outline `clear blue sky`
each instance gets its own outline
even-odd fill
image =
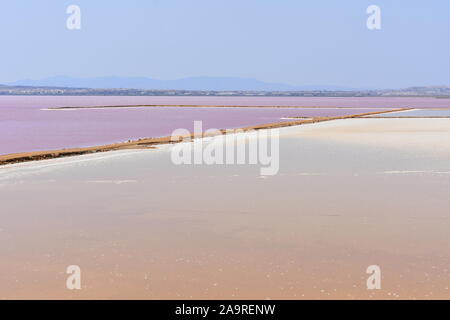
[[[359,87],[402,87],[414,85],[431,85],[450,84],[450,0],[347,0],[343,1],[329,0],[126,0],[2,0],[0,4],[0,83],[22,79],[37,79],[59,75],[79,77],[116,76],[144,76],[160,79],[174,79],[191,76],[226,76],[254,78],[265,81],[290,83],[296,85],[320,84]],[[82,12],[82,30],[70,32],[66,27],[66,7],[71,4],[80,5]],[[366,28],[366,8],[373,3],[382,8],[382,31],[371,31]]]

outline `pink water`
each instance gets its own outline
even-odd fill
[[[125,141],[131,139],[165,136],[169,135],[177,128],[193,129],[193,121],[202,120],[204,130],[212,128],[223,129],[286,121],[284,117],[302,117],[337,116],[375,111],[379,108],[408,107],[449,107],[450,101],[445,99],[383,98],[316,98],[242,97],[108,97],[104,96],[98,97],[77,96],[73,97],[21,96],[0,96],[0,154],[90,146]],[[190,104],[217,105],[270,106],[301,106],[350,107],[359,109],[296,109],[292,108],[268,109],[250,107],[238,108],[215,108],[163,107],[116,109],[60,110],[41,110],[49,107],[78,106],[138,105],[140,104]]]
[[[214,105],[275,106],[312,106],[345,107],[372,108],[408,107],[417,108],[450,108],[450,99],[422,98],[362,97],[346,98],[348,97],[235,97],[188,97],[150,96],[146,97],[142,96],[0,96],[0,107],[9,106],[18,106],[23,107],[27,106],[48,107],[71,106],[98,106],[111,105],[166,104],[193,104]]]

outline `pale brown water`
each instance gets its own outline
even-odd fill
[[[136,298],[140,299],[213,298],[351,299],[356,298],[450,298],[450,195],[450,119],[350,119],[282,129],[280,145],[280,173],[275,176],[260,178],[258,167],[248,165],[234,166],[174,166],[170,160],[170,149],[118,152],[23,164],[0,168],[0,243],[0,298]],[[83,288],[79,292],[65,289],[66,267],[74,264],[81,266]],[[382,290],[366,291],[366,267],[375,264],[382,269]]]

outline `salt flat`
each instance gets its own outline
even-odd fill
[[[135,298],[139,299],[190,298],[283,298],[287,299],[316,298],[450,298],[450,232],[450,151],[450,119],[347,119],[280,129],[280,169],[278,175],[261,178],[258,167],[250,165],[175,166],[171,161],[171,145],[154,150],[123,151],[12,165],[0,168],[0,200],[2,204],[0,232],[0,298]],[[82,271],[82,291],[65,290],[66,269],[70,265],[79,265]],[[379,264],[382,272],[382,290],[366,290],[366,267]]]

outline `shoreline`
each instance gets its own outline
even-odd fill
[[[45,160],[95,153],[131,149],[151,149],[158,145],[165,144],[174,144],[183,140],[173,141],[169,136],[154,138],[144,138],[136,140],[132,140],[125,142],[120,142],[111,144],[87,147],[28,152],[0,155],[0,166],[11,164],[34,161]],[[411,110],[415,108],[400,108],[398,109],[393,109],[366,113],[331,117],[320,117],[309,119],[298,120],[265,124],[233,129],[231,130],[241,130],[246,131],[278,128],[336,120],[365,117],[365,116]],[[203,133],[197,135],[193,134],[182,138],[184,139],[188,138],[192,139],[215,136],[219,135],[226,134],[227,129],[220,129],[216,132],[210,133],[206,135]],[[55,110],[71,109],[76,107],[60,107],[62,108],[50,110]],[[98,108],[96,107],[82,107],[85,108]],[[271,106],[267,108],[278,108]],[[301,109],[306,107],[297,107]]]
[[[273,106],[259,105],[252,106],[238,105],[202,105],[180,104],[148,104],[150,105],[144,104],[140,105],[128,105],[96,106],[75,106],[51,107],[40,109],[43,110],[72,110],[95,109],[103,109],[136,108],[148,108],[163,107],[167,107],[206,108],[264,108],[277,109],[281,108],[292,109],[309,109],[313,108],[318,109],[381,109],[385,110],[392,107],[377,107],[379,108],[371,107],[348,107],[326,106],[289,106],[277,105]]]

